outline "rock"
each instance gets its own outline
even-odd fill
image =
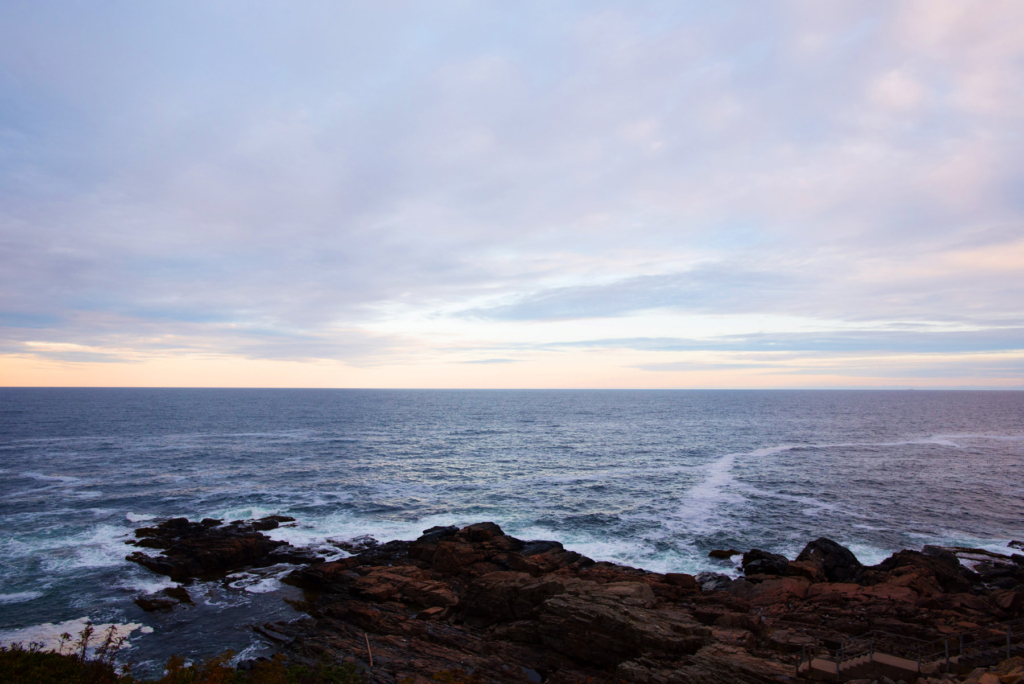
[[[783,573],[788,576],[803,577],[812,582],[821,582],[826,581],[824,570],[819,564],[813,561],[789,561]]]
[[[1012,590],[1001,590],[993,593],[990,597],[990,603],[1009,615],[1015,616],[1024,610],[1024,593]]]
[[[472,542],[476,542],[487,541],[500,536],[504,536],[504,533],[498,525],[492,522],[484,522],[467,526],[459,531],[456,536],[461,536]]]
[[[932,552],[927,554],[908,550],[903,550],[891,556],[878,565],[866,569],[860,574],[863,581],[870,584],[885,583],[909,586],[913,580],[895,581],[899,577],[915,572],[919,587],[924,589],[930,581],[935,585],[928,590],[928,594],[937,592],[956,593],[970,591],[970,584],[961,574],[959,560],[951,553]]]
[[[164,598],[160,598],[136,597],[133,602],[146,612],[160,612],[171,611],[179,602]]]
[[[863,566],[849,549],[827,538],[820,538],[808,544],[796,558],[797,562],[808,561],[819,565],[828,581],[837,582],[852,581],[856,579]]]
[[[680,587],[686,590],[697,590],[699,586],[694,576],[682,573],[665,573],[665,582],[670,585]]]
[[[566,549],[558,541],[524,541],[505,535],[495,523],[430,529],[417,540],[375,544],[364,539],[357,555],[330,563],[312,562],[296,569],[285,581],[304,589],[303,600],[294,604],[310,614],[311,628],[294,636],[282,623],[261,626],[294,663],[314,665],[319,659],[355,663],[367,672],[367,684],[428,684],[435,673],[465,673],[489,684],[522,684],[529,672],[548,684],[564,684],[620,678],[627,684],[764,684],[795,679],[793,656],[805,646],[833,646],[872,629],[927,640],[1006,618],[1020,599],[1014,591],[963,590],[965,581],[956,556],[941,547],[926,553],[903,552],[872,568],[863,568],[837,544],[823,540],[812,542],[797,561],[756,549],[744,554],[745,578],[735,581],[723,574],[653,573],[608,562],[595,562]],[[209,525],[210,535],[261,536],[251,522]],[[136,541],[159,549],[168,536],[160,531],[140,533]],[[175,543],[191,534],[194,524],[187,521],[173,523]],[[371,670],[366,660],[366,639],[371,642],[376,666]],[[975,562],[1013,563],[1012,559],[981,556]],[[177,559],[160,555],[151,562],[173,565]],[[282,547],[282,552],[298,559],[301,550]],[[146,599],[174,600],[163,594]]]
[[[711,591],[727,589],[732,582],[732,579],[726,575],[712,572],[702,572],[695,576],[695,580],[701,587],[702,591]]]
[[[614,665],[653,649],[676,657],[695,653],[708,642],[711,632],[682,612],[668,614],[663,611],[657,614],[640,607],[632,607],[602,595],[587,597],[563,594],[552,597],[543,603],[539,619],[539,632],[542,643],[562,654],[581,661],[598,665]]]
[[[160,612],[169,611],[180,604],[192,605],[193,601],[187,590],[180,586],[176,587],[165,588],[156,594],[149,596],[141,596],[134,599],[134,603],[147,612]]]
[[[721,559],[728,559],[735,555],[742,553],[734,549],[730,549],[728,550],[713,550],[708,553],[710,558]]]
[[[812,584],[804,578],[786,577],[768,579],[756,584],[743,580],[739,580],[731,583],[728,589],[729,593],[748,602],[754,606],[766,606],[804,598]]]
[[[381,545],[380,542],[370,535],[362,535],[348,540],[341,540],[327,539],[329,543],[350,553],[354,554],[358,554]]]
[[[789,561],[785,556],[756,549],[752,549],[743,555],[742,561],[742,565],[745,575],[761,574],[774,575],[781,575],[786,573]]]
[[[194,603],[189,593],[184,587],[178,586],[179,587],[164,588],[161,593],[168,597],[173,599],[177,602],[190,605]]]
[[[435,543],[443,539],[454,536],[460,529],[456,526],[436,526],[424,531],[421,536],[415,541],[422,543]]]
[[[236,521],[226,525],[213,525],[219,521],[191,522],[184,518],[170,519],[155,527],[135,530],[136,540],[129,540],[130,544],[163,550],[159,556],[150,556],[141,552],[133,552],[126,559],[179,582],[191,579],[219,579],[232,572],[249,567],[256,567],[281,563],[305,563],[323,559],[307,552],[295,549],[285,542],[272,540],[254,529],[254,525],[277,525],[276,515],[256,521]]]
[[[1013,540],[1008,543],[1008,547],[1017,549],[1024,550],[1024,541]]]
[[[288,516],[271,515],[251,522],[252,529],[256,531],[266,531],[275,529],[283,523],[294,522],[295,518]],[[204,519],[203,524],[207,523]]]

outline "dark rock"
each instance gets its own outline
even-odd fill
[[[188,592],[184,587],[178,586],[179,587],[164,588],[161,593],[170,598],[171,598],[180,603],[187,604],[193,604],[193,600]]]
[[[458,526],[436,526],[424,531],[421,536],[415,541],[423,543],[435,543],[445,538],[454,537],[459,530]]]
[[[845,547],[827,538],[820,538],[809,543],[796,558],[797,562],[811,562],[819,566],[828,581],[833,582],[848,582],[855,581],[863,566],[852,552]]]
[[[179,602],[166,598],[158,598],[136,597],[133,602],[146,612],[160,612],[171,611]]]
[[[564,655],[579,661],[605,666],[613,665],[651,651],[660,652],[672,657],[694,654],[710,641],[711,631],[700,625],[684,612],[658,613],[603,597],[587,597],[562,594],[544,601],[539,620],[540,638],[545,645]]]
[[[727,589],[732,584],[732,579],[726,575],[718,573],[710,572],[702,572],[695,576],[695,580],[701,587],[702,591],[711,591]]]
[[[154,595],[137,597],[133,600],[140,608],[147,612],[164,611],[169,611],[180,604],[192,605],[193,601],[187,590],[181,586],[166,588]]]
[[[742,553],[734,549],[724,550],[717,550],[717,549],[709,552],[708,556],[711,558],[728,560],[735,555]]]
[[[700,588],[694,576],[683,573],[668,573],[664,575],[666,583],[675,586],[688,590],[696,590]]]
[[[151,528],[141,528],[135,531],[136,545],[163,550],[159,556],[149,556],[141,552],[133,552],[127,559],[180,582],[190,579],[219,579],[231,572],[250,567],[270,565],[276,563],[306,563],[318,557],[295,549],[285,542],[272,540],[253,529],[253,525],[244,521],[236,521],[224,526],[189,521],[185,518],[173,518]],[[276,520],[263,519],[268,524],[277,524]]]
[[[931,547],[928,553],[904,550],[894,554],[878,565],[867,569],[863,574],[868,584],[880,583],[894,573],[906,574],[908,570],[916,570],[922,578],[933,580],[943,592],[954,593],[970,591],[970,582],[962,576],[960,561],[952,553],[937,551]]]
[[[258,531],[267,531],[278,528],[282,523],[293,522],[295,519],[289,516],[284,516],[272,515],[251,522],[250,524],[253,530]]]
[[[555,541],[526,541],[519,552],[523,556],[529,556],[542,554],[563,549],[563,545],[559,542]]]
[[[753,549],[742,555],[742,565],[745,575],[763,574],[770,575],[785,575],[790,561],[785,556],[757,549]]]
[[[1013,540],[1008,543],[1008,547],[1017,549],[1024,550],[1024,541]]]
[[[456,536],[464,537],[471,542],[481,542],[488,541],[496,537],[504,536],[504,533],[498,525],[492,522],[483,522],[470,525],[459,530]]]

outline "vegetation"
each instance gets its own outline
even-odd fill
[[[138,680],[130,674],[130,666],[117,666],[115,656],[124,644],[124,637],[117,637],[112,627],[96,646],[90,658],[89,650],[94,634],[94,627],[89,623],[72,644],[70,635],[63,634],[57,650],[44,652],[41,644],[31,644],[28,648],[18,645],[0,648],[0,684],[366,684],[361,671],[351,664],[338,665],[324,662],[313,668],[291,664],[282,656],[256,663],[251,670],[238,670],[228,664],[235,654],[230,651],[192,664],[175,655],[168,660],[162,677],[155,680]]]

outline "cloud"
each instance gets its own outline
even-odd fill
[[[23,343],[80,344],[114,357],[213,352],[250,358],[335,359],[355,364],[416,363],[428,356],[471,362],[470,350],[500,346],[514,323],[538,350],[566,342],[545,325],[665,315],[664,338],[678,338],[668,319],[682,315],[748,316],[747,331],[733,339],[695,340],[705,348],[882,349],[1011,348],[1024,314],[1022,138],[1024,35],[1020,3],[996,2],[977,13],[952,0],[908,1],[885,6],[797,1],[755,6],[737,3],[518,3],[513,7],[442,2],[363,5],[313,1],[284,7],[228,1],[95,6],[9,2],[0,7],[0,338],[19,354],[55,354]],[[816,328],[934,326],[927,336],[889,332],[791,334],[785,318],[816,319]],[[450,329],[426,339],[420,332],[424,320]]]

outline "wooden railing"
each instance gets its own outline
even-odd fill
[[[798,674],[809,674],[816,670],[818,674],[834,674],[836,679],[841,681],[845,672],[866,666],[880,665],[920,673],[926,665],[933,671],[949,671],[956,666],[971,660],[999,660],[1011,657],[1014,651],[1024,651],[1024,618],[973,629],[930,641],[874,630],[841,642],[838,648],[830,649],[823,646],[804,646],[797,669]]]

